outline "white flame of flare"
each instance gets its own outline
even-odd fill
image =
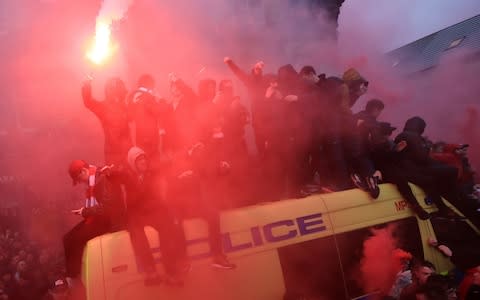
[[[111,37],[111,26],[112,22],[123,19],[130,5],[132,4],[133,0],[103,0],[97,19],[95,39],[89,51],[87,51],[87,58],[96,64],[102,64],[113,54],[117,47],[116,45],[113,45]]]
[[[106,60],[110,56],[111,56],[114,48],[111,42],[111,31],[110,24],[103,22],[99,21],[96,26],[96,32],[93,47],[88,51],[87,56],[90,60],[96,64],[100,64]]]

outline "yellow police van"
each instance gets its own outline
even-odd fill
[[[183,287],[165,285],[145,286],[142,274],[133,253],[128,233],[124,231],[100,236],[88,242],[84,252],[82,279],[89,300],[156,300],[160,299],[177,300],[282,300],[286,291],[307,295],[313,299],[369,299],[359,279],[359,264],[363,256],[363,245],[377,229],[392,227],[396,246],[411,253],[418,258],[423,257],[433,262],[439,271],[448,270],[451,266],[449,261],[427,243],[428,237],[436,237],[435,218],[426,221],[418,220],[392,184],[381,184],[381,197],[373,201],[366,193],[357,189],[256,205],[223,212],[221,218],[224,251],[237,268],[233,270],[219,270],[211,267],[206,224],[202,219],[185,220],[184,226],[188,242],[188,252],[192,262],[192,270],[186,275]],[[148,226],[146,232],[155,258],[160,259],[158,235]],[[412,185],[414,193],[421,204],[428,212],[433,213],[436,209],[426,201],[422,190]]]

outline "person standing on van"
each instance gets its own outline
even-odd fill
[[[194,207],[194,215],[202,218],[207,222],[210,250],[213,257],[212,267],[224,269],[232,269],[237,267],[229,261],[223,252],[220,224],[220,207],[225,198],[226,177],[230,172],[230,167],[225,149],[225,138],[222,119],[223,115],[218,103],[202,103],[199,113],[197,143],[189,147],[187,151],[177,153],[173,162],[169,185],[169,198],[183,198],[188,199],[192,198],[192,191],[198,195],[188,208]],[[186,244],[184,231],[180,230],[176,236],[178,240],[178,244],[183,246],[177,251],[185,257],[181,258],[186,260]],[[186,213],[186,206],[177,210],[175,217],[181,219]]]
[[[105,164],[111,164],[120,165],[125,163],[125,159],[127,152],[131,145],[131,141],[129,136],[129,132],[127,112],[127,107],[125,101],[127,90],[123,81],[119,78],[110,78],[105,85],[105,101],[98,101],[92,96],[91,85],[91,81],[86,81],[82,87],[82,95],[84,106],[94,113],[100,121],[103,128],[105,141],[104,146]]]
[[[155,84],[154,78],[150,74],[145,74],[139,78],[137,88],[129,95],[127,100],[129,119],[130,135],[133,145],[139,147],[145,151],[148,156],[152,159],[160,153],[162,149],[162,138],[165,133],[161,122],[163,117],[168,110],[167,104],[163,101],[155,96],[154,92]]]
[[[340,116],[342,132],[342,141],[344,146],[343,150],[349,166],[355,173],[350,177],[356,186],[365,190],[375,199],[379,196],[380,191],[378,186],[378,182],[382,177],[381,172],[375,169],[373,164],[368,157],[368,150],[364,148],[364,143],[362,139],[362,127],[357,126],[358,122],[356,118],[352,113],[351,109],[358,99],[367,92],[368,88],[369,82],[360,75],[357,70],[350,68],[343,75],[344,84],[340,88]]]
[[[264,92],[268,86],[268,85],[263,76],[264,61],[258,61],[253,67],[250,73],[248,73],[243,70],[229,57],[225,57],[224,62],[238,79],[243,83],[247,90],[250,98],[252,117],[252,125],[254,130],[256,146],[260,157],[263,157],[265,150],[266,135],[265,130],[265,114],[269,113],[266,109],[264,102]]]
[[[145,281],[145,285],[161,284],[162,279],[156,269],[155,263],[149,243],[143,228],[148,225],[153,227],[158,233],[163,262],[167,276],[166,279],[167,283],[175,285],[183,283],[178,277],[176,270],[176,259],[175,248],[173,244],[174,240],[169,234],[173,231],[173,220],[162,198],[163,192],[161,191],[162,185],[156,183],[161,179],[160,174],[161,170],[153,170],[149,165],[149,160],[145,152],[141,149],[137,147],[132,147],[128,153],[128,162],[130,170],[127,183],[128,209],[128,228],[134,252],[139,259],[146,274]]]
[[[80,274],[81,268],[81,262],[84,248],[88,241],[96,237],[111,231],[113,228],[119,228],[121,224],[117,224],[119,215],[123,212],[123,202],[119,195],[121,195],[121,175],[113,169],[113,166],[108,166],[101,168],[89,164],[82,160],[73,160],[70,165],[68,171],[74,185],[79,184],[83,184],[87,185],[85,206],[72,212],[83,217],[83,220],[68,232],[63,238],[63,242],[66,262],[67,276],[71,278],[76,278]]]

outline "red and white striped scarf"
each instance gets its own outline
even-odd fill
[[[98,205],[98,203],[94,195],[94,190],[96,179],[96,175],[97,167],[93,165],[89,165],[89,169],[88,188],[86,192],[86,196],[85,205],[86,208],[93,207]]]

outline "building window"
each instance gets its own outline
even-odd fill
[[[465,36],[458,39],[454,40],[453,40],[445,50],[448,50],[456,47],[460,45],[465,38]]]

